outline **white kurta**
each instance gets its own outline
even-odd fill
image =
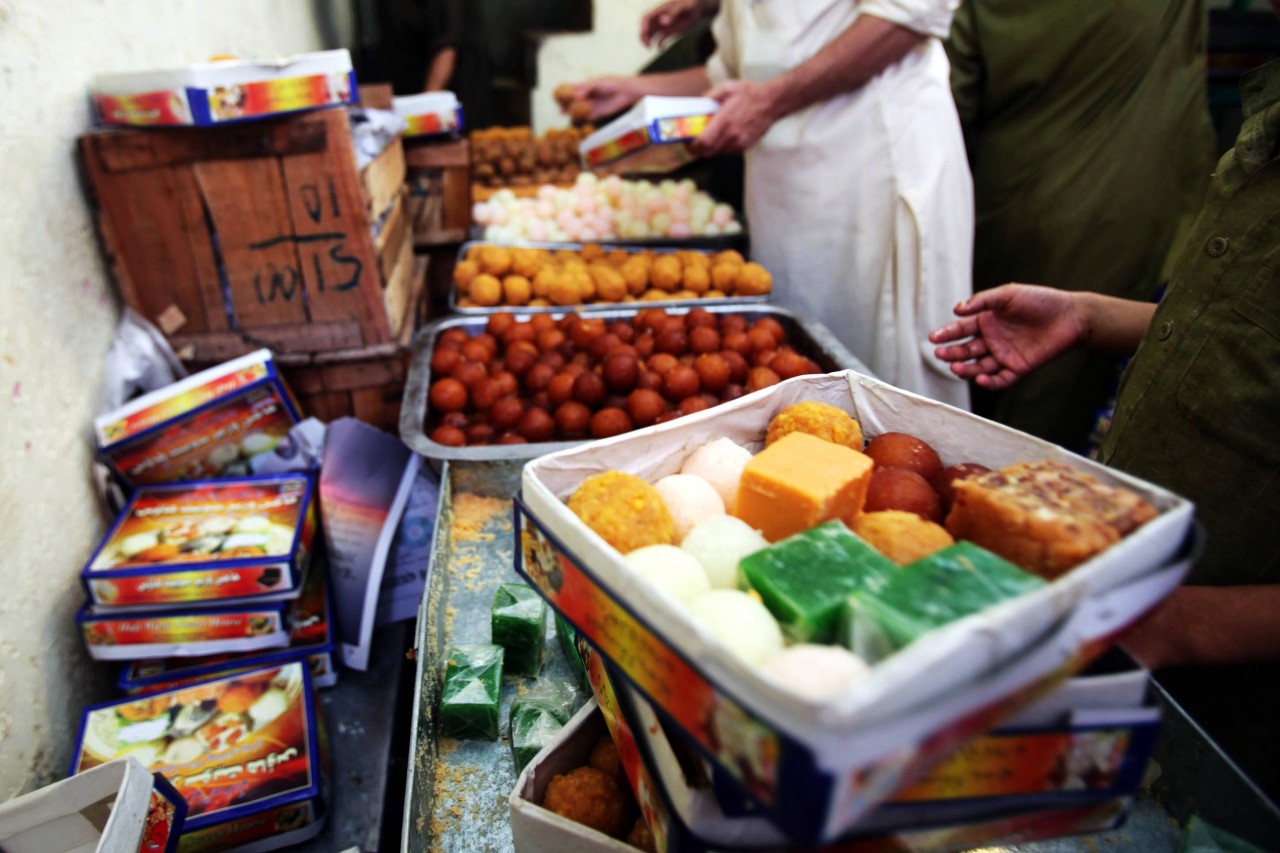
[[[809,59],[865,13],[930,36],[922,44],[860,88],[798,112],[776,123],[746,154],[746,206],[753,256],[774,274],[776,302],[828,326],[878,377],[901,388],[968,409],[968,387],[934,357],[926,333],[950,320],[954,304],[970,295],[974,196],[961,129],[949,86],[949,64],[941,44],[959,0],[724,0],[713,27],[718,49],[707,65],[713,85],[728,79],[766,80]]]

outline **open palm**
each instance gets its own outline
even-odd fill
[[[1020,284],[1008,284],[978,294],[957,306],[954,312],[962,318],[930,332],[929,341],[940,345],[935,351],[936,357],[951,363],[952,372],[985,388],[996,390],[1008,387],[1030,372],[1080,343],[1086,331],[1075,310],[1071,294],[1051,288]]]

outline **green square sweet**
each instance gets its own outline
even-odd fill
[[[541,669],[546,635],[545,620],[547,609],[545,601],[529,586],[519,583],[501,584],[495,592],[491,613],[491,637],[493,642],[500,645],[506,650],[505,667],[507,674],[536,676]]]
[[[503,669],[503,647],[493,644],[454,645],[449,651],[441,699],[440,718],[441,734],[455,738],[497,739],[499,731],[499,710]]]
[[[790,639],[796,642],[830,643],[834,641],[848,596],[854,591],[878,587],[898,569],[893,562],[850,531],[842,521],[831,521],[787,538],[743,558],[739,565],[748,585],[757,592]]]
[[[1046,582],[973,543],[962,541],[897,570],[880,588],[856,590],[849,596],[841,638],[853,651],[869,661],[875,661],[909,644],[930,631],[996,604],[1043,587]]]

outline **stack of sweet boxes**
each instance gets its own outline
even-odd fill
[[[85,710],[71,770],[73,774],[127,755],[164,774],[192,807],[186,831],[212,842],[290,844],[315,834],[322,827],[324,737],[317,720],[313,688],[333,684],[332,639],[323,564],[310,558],[317,525],[316,486],[311,472],[283,470],[299,411],[268,350],[262,350],[191,376],[132,401],[94,422],[99,452],[129,494],[120,513],[81,572],[88,599],[77,619],[91,658],[124,663],[120,684],[129,697]]]

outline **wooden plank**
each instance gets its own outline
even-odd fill
[[[302,396],[299,401],[304,413],[327,423],[345,416],[353,415],[351,397],[348,392],[327,392]]]
[[[428,168],[470,167],[470,148],[466,138],[448,142],[435,142],[409,143],[405,145],[405,161],[409,169]]]
[[[377,109],[389,110],[393,109],[393,86],[387,83],[358,84],[359,101],[361,106]]]
[[[297,352],[308,353],[322,350],[359,348],[361,344],[361,332],[358,322],[338,322],[256,327],[250,331],[238,332],[233,331],[196,334],[180,333],[168,336],[170,344],[184,361],[219,362],[266,347],[284,355]]]
[[[412,313],[405,318],[397,338],[398,344],[407,348],[411,346],[414,333],[431,318],[430,300],[424,298],[427,285],[428,255],[415,253],[411,278],[412,285],[409,303]]]
[[[300,324],[308,320],[302,274],[287,201],[278,163],[273,157],[241,160],[215,160],[194,164],[193,171],[216,231],[234,318],[241,329],[290,323]]]
[[[117,273],[116,279],[123,301],[158,326],[163,315],[172,329],[172,318],[178,318],[176,325],[195,332],[226,327],[225,319],[220,326],[211,326],[209,312],[200,292],[196,262],[193,258],[174,170],[163,168],[121,175],[104,172],[86,162],[86,171],[99,211],[100,228],[106,250]]]
[[[470,197],[470,170],[466,167],[444,169],[443,178],[443,230],[470,229],[472,222],[472,211]]]
[[[465,242],[468,237],[468,229],[447,229],[415,235],[414,245],[418,248],[435,248],[459,244]]]
[[[397,138],[371,162],[360,171],[360,183],[368,217],[371,222],[377,221],[399,195],[405,183],[406,169],[403,144]]]
[[[103,171],[118,172],[184,164],[217,159],[260,158],[270,156],[281,156],[325,150],[332,129],[321,117],[328,110],[292,116],[207,128],[179,128],[99,131],[80,137],[82,151],[87,151],[97,168]],[[346,110],[336,110],[345,119]]]
[[[286,384],[295,395],[307,395],[326,392],[321,368],[312,366],[286,366],[282,370]]]
[[[335,124],[345,124],[345,113],[331,113],[330,144],[324,152],[287,157],[281,160],[292,232],[280,239],[291,239],[297,246],[300,259],[300,281],[305,288],[311,320],[319,322],[353,319],[359,322],[364,345],[389,342],[390,336],[373,242],[361,197],[350,136]]]
[[[197,290],[205,309],[205,328],[211,331],[226,330],[229,324],[216,251],[212,241],[205,209],[194,172],[189,166],[171,168],[180,213],[179,222],[187,241],[192,264],[192,273]]]
[[[390,328],[393,335],[398,337],[405,323],[413,314],[413,307],[410,300],[413,289],[412,275],[414,264],[414,254],[412,242],[404,239],[401,243],[401,253],[392,273],[388,278],[384,296]]]
[[[375,249],[378,255],[379,270],[384,284],[388,279],[400,255],[400,245],[406,243],[412,245],[408,232],[408,216],[406,212],[407,197],[403,190],[393,205],[390,213],[384,222],[381,231],[375,241]]]
[[[403,360],[397,355],[378,359],[364,360],[332,365],[320,368],[324,389],[331,392],[398,384],[403,386],[405,375]]]
[[[361,421],[397,435],[403,396],[403,385],[393,385],[382,388],[369,388],[350,391],[352,414]]]

